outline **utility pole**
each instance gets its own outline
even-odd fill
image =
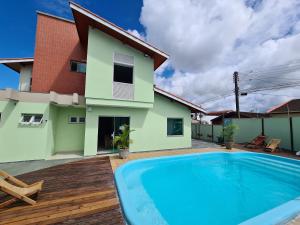
[[[236,112],[239,119],[240,117],[239,101],[239,88],[238,84],[239,80],[239,76],[238,72],[234,72],[233,76],[233,80],[235,88],[234,91],[235,95],[236,107]]]

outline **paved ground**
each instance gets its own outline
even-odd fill
[[[224,148],[225,147],[218,146],[218,148],[197,148],[199,149],[193,148],[187,149],[169,150],[157,151],[147,152],[133,153],[129,154],[128,158],[126,159],[121,159],[116,155],[110,157],[111,165],[114,172],[116,168],[125,163],[129,161],[139,159],[156,157],[165,156],[180,155],[184,154],[201,153],[207,152],[224,151],[229,151]],[[241,151],[238,149],[229,150],[233,152],[236,151]]]
[[[220,148],[221,146],[212,142],[207,142],[200,140],[192,139],[192,147],[193,149],[206,148]]]
[[[15,176],[18,175],[25,173],[51,167],[54,166],[70,162],[75,161],[82,159],[83,158],[74,158],[73,159],[69,159],[49,160],[40,160],[26,161],[18,162],[4,163],[0,163],[0,170],[3,170]]]

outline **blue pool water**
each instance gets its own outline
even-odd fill
[[[207,154],[196,154],[184,156],[168,157],[135,161],[125,164],[116,171],[116,181],[118,190],[125,216],[129,224],[134,225],[146,224],[195,225],[201,224],[206,225],[235,225],[247,221],[251,224],[274,224],[292,216],[300,210],[300,199],[294,200],[300,196],[300,162],[293,160],[263,154],[249,153],[209,153]],[[271,211],[270,210],[280,206],[287,203],[285,208]],[[270,214],[264,215],[268,210]]]

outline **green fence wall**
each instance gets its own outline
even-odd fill
[[[252,118],[250,119],[233,119],[232,122],[238,126],[238,130],[237,130],[234,138],[235,140],[235,142],[240,143],[248,142],[257,136],[261,134],[262,130],[262,123],[261,119],[258,119]]]
[[[300,117],[293,117],[292,121],[293,133],[294,149],[296,151],[300,151]]]
[[[290,129],[290,125],[289,118],[266,118],[265,121],[265,134],[268,138],[268,139],[272,138],[276,138],[281,139],[280,147],[286,149],[291,149],[291,142]]]
[[[296,117],[274,118],[254,118],[232,119],[232,123],[236,124],[238,128],[235,135],[235,143],[245,143],[249,142],[257,136],[263,133],[267,136],[267,141],[273,138],[277,138],[281,140],[280,148],[288,150],[300,151],[300,117]],[[197,139],[208,141],[212,141],[212,136],[214,142],[218,142],[218,136],[222,135],[222,125],[214,125],[212,134],[212,125],[207,125],[193,124],[192,129],[192,138]]]
[[[218,136],[221,136],[222,134],[223,126],[219,125],[214,125],[212,129],[212,125],[202,124],[192,124],[192,138],[195,139],[199,139],[207,141],[212,141],[217,142],[218,138]]]

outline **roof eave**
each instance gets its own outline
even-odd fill
[[[207,113],[204,109],[199,106],[196,105],[179,97],[175,95],[165,91],[159,88],[155,87],[154,86],[154,91],[157,93],[162,95],[166,97],[176,101],[187,107],[193,112],[201,112],[205,114]]]
[[[83,45],[86,46],[87,44],[87,37],[88,33],[86,29],[90,26],[95,27],[108,34],[128,45],[141,51],[148,55],[154,59],[154,69],[156,69],[164,62],[170,57],[167,54],[136,37],[121,28],[110,22],[102,18],[86,9],[75,3],[70,2],[70,7],[71,7],[76,26],[79,38]],[[78,18],[79,14],[84,15],[87,19],[84,24],[80,22]]]
[[[0,64],[2,64],[15,71],[19,73],[20,71],[21,66],[24,66],[24,64],[33,64],[34,60],[34,58],[2,58],[4,59],[0,59]]]

